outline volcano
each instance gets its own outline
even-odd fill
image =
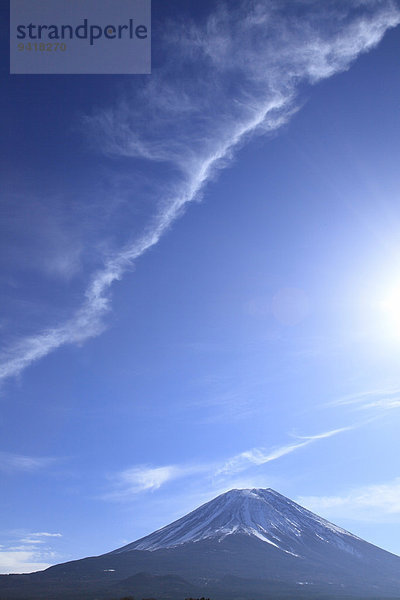
[[[102,555],[53,566],[44,571],[27,575],[0,576],[0,600],[48,598],[61,599],[108,599],[131,595],[137,598],[145,597],[180,599],[203,596],[213,599],[262,600],[303,598],[330,599],[400,598],[400,558],[365,541],[309,511],[272,489],[230,490],[178,520],[151,534],[114,551]]]

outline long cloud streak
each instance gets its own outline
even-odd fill
[[[302,441],[292,444],[284,445],[268,451],[263,448],[254,448],[232,457],[223,463],[217,463],[186,465],[170,465],[154,467],[142,466],[136,466],[122,471],[113,477],[114,490],[104,495],[103,500],[128,500],[139,493],[158,490],[162,486],[177,479],[188,478],[195,476],[197,478],[202,477],[206,480],[215,479],[220,482],[255,466],[261,466],[269,462],[273,461],[313,443],[352,430],[356,426],[349,426],[302,438]]]
[[[217,475],[224,474],[234,474],[242,471],[248,468],[252,465],[262,465],[280,458],[301,448],[309,445],[317,441],[331,437],[343,432],[352,430],[355,426],[350,426],[325,432],[304,438],[299,442],[282,446],[270,451],[261,448],[255,448],[235,456],[228,461],[217,471]]]
[[[105,327],[105,317],[111,308],[110,287],[131,268],[135,261],[155,245],[188,205],[199,197],[218,169],[222,168],[231,160],[234,153],[251,135],[275,131],[288,121],[295,109],[296,92],[302,82],[314,83],[346,69],[357,56],[377,45],[386,31],[400,22],[400,12],[390,0],[365,0],[358,2],[316,2],[308,2],[304,15],[290,2],[271,3],[249,2],[235,9],[220,8],[202,25],[185,24],[164,42],[169,61],[156,71],[148,85],[138,93],[134,102],[124,99],[113,109],[101,112],[87,119],[86,123],[95,133],[105,153],[164,164],[169,167],[171,180],[166,185],[167,191],[159,204],[159,210],[143,235],[106,260],[104,268],[95,273],[86,291],[84,302],[72,317],[64,323],[23,339],[5,350],[0,359],[0,380],[17,375],[31,364],[63,345],[83,342],[101,333]],[[133,108],[141,100],[141,112]]]
[[[400,389],[392,389],[372,390],[346,396],[331,402],[327,403],[327,406],[349,406],[359,410],[374,410],[381,414],[387,411],[400,408]]]

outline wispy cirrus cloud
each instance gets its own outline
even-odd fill
[[[241,453],[231,458],[217,471],[217,475],[226,474],[235,474],[247,469],[253,465],[262,465],[275,460],[296,451],[317,441],[331,437],[343,432],[352,430],[356,426],[351,426],[336,429],[307,437],[299,438],[302,440],[294,443],[281,446],[271,450],[267,450],[263,448],[255,448]]]
[[[400,12],[393,1],[373,0],[356,4],[343,1],[310,2],[300,11],[290,2],[260,2],[256,0],[228,8],[221,5],[203,24],[175,24],[174,32],[163,39],[165,62],[153,74],[147,85],[136,93],[128,94],[113,107],[93,114],[83,121],[104,153],[140,160],[161,167],[155,197],[164,189],[157,211],[141,235],[106,257],[103,268],[93,274],[80,307],[68,320],[20,340],[4,349],[0,359],[0,380],[17,375],[30,365],[65,344],[79,344],[100,334],[106,326],[106,316],[111,310],[110,287],[127,273],[136,261],[157,243],[190,203],[200,198],[208,182],[231,161],[235,153],[251,136],[275,132],[287,122],[295,111],[299,86],[304,83],[314,83],[347,69],[358,56],[377,45],[387,30],[400,22]]]
[[[28,535],[20,540],[18,540],[22,543],[29,544],[42,544],[48,542],[48,538],[58,538],[62,537],[62,533],[39,532],[28,533]]]
[[[158,490],[162,486],[178,479],[195,477],[203,480],[205,485],[209,486],[211,480],[218,489],[233,477],[255,466],[262,466],[269,462],[277,460],[282,457],[320,440],[326,439],[355,428],[353,427],[344,427],[302,438],[299,442],[285,445],[269,450],[262,448],[254,448],[238,454],[223,462],[218,461],[202,464],[171,465],[155,467],[137,466],[122,471],[111,477],[113,490],[102,497],[107,500],[128,500],[139,493]]]
[[[127,469],[122,471],[116,476],[115,480],[116,487],[115,496],[120,497],[132,495],[144,491],[153,491],[160,488],[164,484],[182,475],[182,470],[179,466],[169,465],[168,466],[154,467],[139,466]]]
[[[0,452],[0,470],[12,472],[17,471],[23,471],[27,472],[34,471],[45,468],[55,463],[55,459],[50,457],[36,457],[5,452]]]
[[[325,514],[331,516],[331,518],[349,518],[362,521],[383,522],[387,521],[400,520],[400,477],[388,482],[363,486],[352,489],[339,495],[325,496],[305,496],[297,498],[299,503],[319,514]]]
[[[381,389],[368,390],[344,396],[338,399],[332,401],[327,404],[329,406],[350,406],[358,410],[379,409],[377,410],[385,411],[400,408],[400,389],[396,388],[383,388]]]
[[[123,470],[113,475],[111,478],[113,490],[102,497],[107,500],[121,500],[128,499],[139,493],[158,490],[162,486],[174,480],[204,473],[210,470],[210,465],[200,465],[168,465],[155,467],[147,466],[137,466]]]
[[[41,538],[42,537],[48,538],[49,537],[62,537],[62,534],[60,533],[41,532],[40,532],[34,532],[29,535],[32,537],[37,537]]]

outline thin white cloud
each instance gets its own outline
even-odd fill
[[[0,550],[0,573],[5,574],[28,573],[43,570],[55,563],[47,562],[42,562],[38,560],[37,553],[33,550],[24,550],[4,551]]]
[[[63,535],[61,533],[39,532],[25,532],[25,536],[21,538],[21,532],[16,531],[11,533],[11,540],[8,544],[4,544],[0,546],[0,573],[4,574],[13,573],[28,573],[43,570],[56,563],[59,557],[52,547],[48,545],[50,541],[55,541]]]
[[[370,390],[345,396],[328,403],[327,406],[350,406],[358,410],[376,409],[380,412],[387,411],[400,408],[400,390],[396,388],[389,389]]]
[[[31,533],[30,536],[35,537],[62,537],[62,534],[60,533],[41,532],[40,532],[33,532],[35,533]]]
[[[308,443],[314,442],[314,441],[328,438],[343,432],[350,431],[359,426],[357,425],[350,425],[352,426],[348,426],[341,428],[339,428],[311,436],[298,436],[302,439],[304,439],[308,441]]]
[[[254,448],[236,455],[222,463],[217,461],[203,464],[181,465],[172,465],[156,467],[145,467],[137,466],[121,471],[112,477],[113,491],[102,496],[104,500],[128,500],[139,493],[157,490],[166,484],[178,479],[194,477],[203,480],[205,485],[211,481],[219,487],[223,484],[226,488],[228,478],[232,482],[232,477],[255,466],[260,466],[280,458],[310,444],[336,435],[354,428],[355,427],[345,427],[303,438],[303,441],[282,446],[269,451],[262,448]]]
[[[396,409],[400,408],[400,397],[394,399],[383,399],[377,400],[364,404],[363,404],[361,408],[366,409],[378,409],[389,410]]]
[[[298,502],[304,506],[317,513],[327,515],[334,518],[346,518],[363,521],[381,522],[390,521],[400,521],[400,478],[397,478],[392,481],[380,484],[376,484],[355,488],[341,495],[325,496],[304,496],[298,498]]]
[[[133,100],[126,99],[113,108],[98,113],[85,121],[95,130],[98,142],[104,152],[169,164],[171,177],[165,184],[165,193],[159,204],[159,210],[143,235],[106,260],[104,268],[94,274],[87,288],[83,304],[70,319],[59,325],[20,340],[5,350],[0,358],[0,380],[17,375],[30,365],[65,344],[78,344],[100,334],[105,328],[105,317],[111,308],[110,289],[113,283],[121,278],[143,254],[155,245],[188,205],[200,197],[207,183],[212,180],[217,170],[226,166],[232,158],[235,151],[253,135],[276,131],[289,120],[295,109],[294,103],[298,87],[303,82],[314,83],[347,69],[358,55],[376,46],[386,31],[400,22],[400,12],[391,0],[354,3],[316,0],[307,4],[308,15],[298,20],[286,16],[292,3],[258,2],[246,2],[237,10],[220,7],[203,26],[175,24],[174,33],[164,40],[168,62],[153,74],[147,87]]]
[[[5,471],[33,471],[45,468],[56,462],[54,458],[46,457],[35,457],[10,453],[4,452],[0,452],[0,470]]]
[[[157,490],[163,485],[170,481],[183,476],[185,470],[179,466],[171,465],[157,467],[137,466],[123,470],[112,477],[112,481],[113,491],[104,495],[102,499],[111,500],[122,500],[127,499],[141,492]]]
[[[133,468],[123,471],[120,475],[120,479],[122,484],[126,485],[131,492],[153,490],[157,489],[166,482],[176,478],[180,475],[180,469],[174,466],[164,466],[166,467],[146,468]]]
[[[23,538],[18,541],[22,544],[43,544],[49,542],[48,538],[57,538],[62,537],[62,534],[58,533],[38,532],[34,532]]]
[[[291,444],[281,446],[270,451],[268,451],[263,448],[255,448],[241,453],[231,458],[217,471],[216,475],[228,475],[235,474],[247,469],[253,465],[262,465],[275,460],[311,444],[319,440],[325,439],[346,431],[349,431],[355,427],[351,426],[332,430],[311,436],[303,438],[303,441]]]

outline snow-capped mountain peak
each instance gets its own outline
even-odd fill
[[[355,536],[321,518],[271,489],[235,489],[221,495],[167,526],[114,552],[124,552],[132,550],[143,550],[152,551],[164,548],[170,548],[191,542],[198,542],[204,540],[222,541],[225,537],[239,534],[254,537],[288,554],[298,556],[305,538],[315,538],[328,543],[333,543],[352,553],[350,542]]]
[[[61,590],[61,598],[71,598],[72,589],[77,591],[74,598],[107,596],[113,590],[119,598],[122,592],[140,597],[159,596],[166,597],[204,597],[218,591],[218,597],[266,598],[277,597],[288,600],[292,598],[377,598],[389,600],[400,597],[400,558],[366,542],[333,525],[271,489],[244,489],[225,493],[171,524],[127,546],[102,555],[56,565],[42,572],[25,575],[9,575],[0,577],[0,597],[54,598],[54,590]]]

